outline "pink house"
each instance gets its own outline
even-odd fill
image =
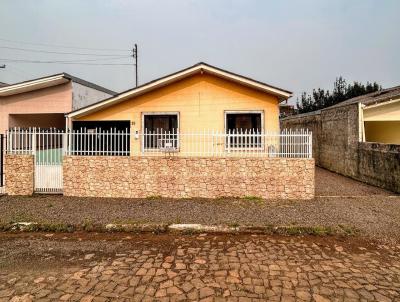
[[[5,133],[6,130],[13,127],[19,127],[26,128],[30,127],[51,128],[65,128],[65,122],[64,114],[110,97],[117,93],[97,85],[65,73],[45,77],[0,87],[0,133]]]

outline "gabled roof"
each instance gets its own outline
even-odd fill
[[[112,97],[71,112],[65,116],[72,117],[77,117],[86,115],[100,110],[126,100],[143,94],[156,89],[167,85],[185,78],[198,73],[206,73],[214,75],[264,92],[275,95],[281,100],[285,100],[292,96],[292,92],[240,75],[218,68],[202,62],[201,62],[190,67],[157,79],[118,94]]]
[[[35,79],[8,85],[0,88],[0,97],[12,95],[27,92],[45,88],[50,87],[69,82],[70,81],[101,91],[111,95],[116,95],[116,92],[110,90],[98,85],[70,75],[66,73],[60,73]]]

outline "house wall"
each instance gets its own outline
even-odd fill
[[[237,197],[256,196],[268,199],[310,199],[314,197],[314,159],[252,158],[204,158],[192,157],[188,158],[134,157],[71,156],[66,156],[63,163],[63,173],[64,195],[68,196],[91,197],[110,197],[143,198],[151,196],[159,196],[173,198],[188,198],[192,197],[213,198],[229,196]]]
[[[400,121],[400,98],[398,98],[394,100],[389,101],[391,102],[381,104],[368,106],[363,109],[363,113],[364,121]]]
[[[396,183],[400,184],[400,179],[399,164],[395,164],[400,157],[400,149],[394,148],[389,153],[384,145],[380,148],[365,148],[366,144],[360,142],[360,131],[359,109],[358,104],[351,104],[346,106],[327,108],[310,114],[288,117],[281,120],[281,127],[294,129],[305,128],[310,128],[313,132],[313,156],[315,157],[317,165],[340,174],[374,185],[396,192],[400,192],[400,188]]]
[[[17,94],[15,95],[0,97],[0,133],[4,133],[9,127],[9,114],[24,114],[47,113],[66,113],[71,111],[72,105],[72,95],[71,82],[34,91]]]
[[[112,95],[94,88],[86,86],[76,82],[72,82],[72,110],[75,110],[92,104],[100,101],[107,98],[111,97]]]
[[[367,142],[373,142],[389,144],[400,144],[400,120],[398,121],[369,121],[365,122],[365,137]]]
[[[278,98],[274,96],[207,74],[199,74],[129,100],[120,103],[102,110],[78,119],[79,120],[131,120],[131,133],[142,130],[142,112],[179,112],[180,126],[180,132],[204,130],[202,129],[224,130],[224,110],[260,110],[264,112],[264,127],[266,131],[279,131],[279,113]],[[140,145],[139,141],[133,141],[131,148],[135,151],[139,151]]]
[[[11,155],[7,154],[5,157],[4,170],[5,168],[5,181],[6,193],[9,195],[32,195],[34,190],[34,159],[33,155]]]

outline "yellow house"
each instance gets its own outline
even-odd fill
[[[397,96],[384,102],[363,106],[364,133],[366,142],[374,142],[390,144],[400,144],[400,97],[398,94]]]
[[[204,63],[199,63],[193,66],[150,82],[91,105],[72,112],[66,115],[68,126],[74,130],[95,131],[110,131],[121,130],[129,132],[134,136],[146,133],[154,133],[160,131],[173,134],[206,131],[215,131],[223,133],[233,132],[238,130],[247,132],[274,133],[279,132],[279,103],[289,98],[292,92],[269,85]],[[152,147],[151,143],[146,145],[138,139],[130,142],[130,150],[138,150]]]

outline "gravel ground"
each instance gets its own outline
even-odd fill
[[[4,196],[0,198],[0,222],[4,223],[22,221],[30,221],[48,223],[81,224],[87,222],[102,224],[113,223],[183,223],[264,225],[336,226],[341,225],[358,229],[362,234],[378,239],[389,240],[400,242],[400,196],[395,196],[390,192],[366,185],[342,176],[317,168],[316,175],[316,199],[308,201],[259,201],[239,199],[223,199],[219,200],[199,199],[183,199],[179,200],[167,199],[156,200],[140,199],[80,198],[65,197],[53,195],[40,195],[32,197],[14,197]]]

